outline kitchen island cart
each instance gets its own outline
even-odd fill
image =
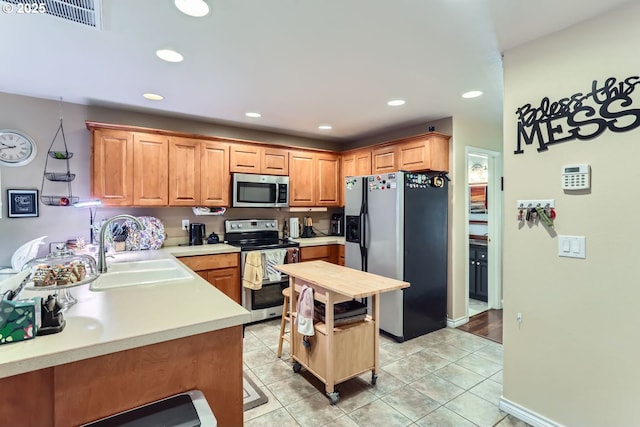
[[[293,368],[296,373],[303,367],[325,383],[326,393],[333,405],[339,400],[339,394],[335,389],[336,384],[372,370],[372,384],[376,383],[379,366],[379,294],[408,287],[409,283],[321,261],[311,261],[292,264],[278,265],[277,269],[289,275],[290,285],[298,294],[304,284],[314,289],[314,300],[324,303],[325,311],[325,322],[316,322],[314,326],[315,335],[307,339],[310,345],[303,345],[303,337],[298,332],[294,321],[291,330],[291,353],[293,361]],[[336,326],[334,320],[334,305],[344,302],[371,296],[371,315],[360,321]],[[294,320],[296,301],[294,297],[290,301],[290,311]]]

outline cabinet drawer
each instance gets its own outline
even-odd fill
[[[239,253],[232,253],[230,254],[208,255],[181,257],[177,259],[194,271],[208,270],[232,267],[237,267],[239,264]]]
[[[300,249],[300,257],[301,261],[324,260],[328,262],[337,263],[338,259],[338,245],[326,245],[322,246],[304,247]]]

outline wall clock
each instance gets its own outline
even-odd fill
[[[0,165],[3,165],[13,167],[23,166],[31,162],[35,157],[37,153],[37,147],[34,141],[30,137],[23,133],[15,130],[5,129],[0,131]]]

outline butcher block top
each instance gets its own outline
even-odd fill
[[[410,286],[410,283],[377,275],[330,263],[318,260],[298,263],[286,264],[275,266],[278,270],[291,276],[325,289],[331,291],[354,298],[361,298],[390,291],[402,289]]]

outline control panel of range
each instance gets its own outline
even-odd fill
[[[240,232],[263,231],[267,231],[278,230],[278,221],[274,219],[270,220],[225,220],[225,232],[228,233]]]

